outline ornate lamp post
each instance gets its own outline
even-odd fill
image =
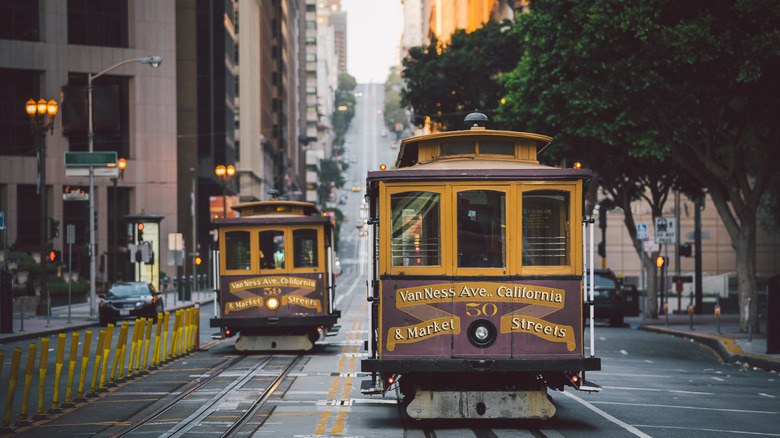
[[[48,130],[53,135],[54,120],[58,111],[57,101],[41,99],[36,103],[32,98],[25,103],[26,111],[30,118],[32,134],[38,141],[38,151],[39,183],[38,188],[40,203],[40,260],[41,272],[40,277],[41,299],[36,310],[36,314],[49,316],[49,297],[46,285],[46,249],[48,242],[46,226],[48,221],[47,204],[46,179],[46,135]]]
[[[95,235],[94,196],[94,167],[90,165],[89,170],[89,244],[90,266],[90,318],[96,318],[97,304],[95,284],[96,278]],[[93,121],[93,81],[99,77],[117,68],[126,64],[137,62],[144,64],[148,64],[156,68],[163,62],[161,56],[147,56],[145,57],[128,59],[120,62],[94,75],[89,72],[88,77],[87,85],[88,99],[88,152],[94,152],[93,145],[94,140]]]
[[[227,167],[223,165],[220,165],[215,168],[215,173],[223,190],[223,218],[226,218],[227,210],[226,199],[227,189],[227,185],[230,184],[235,173],[235,169],[233,165],[228,165]]]

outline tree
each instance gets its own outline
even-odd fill
[[[522,44],[511,31],[511,21],[500,22],[490,21],[481,28],[470,33],[460,30],[453,33],[448,44],[441,43],[434,38],[429,45],[410,49],[408,58],[403,61],[403,77],[407,85],[401,93],[403,106],[411,107],[413,111],[413,124],[422,127],[429,116],[434,129],[447,130],[462,126],[464,116],[477,109],[484,113],[488,113],[497,107],[504,91],[496,79],[504,72],[511,71],[520,59]]]
[[[526,82],[539,76],[524,75],[528,65],[534,61],[549,76],[545,83],[550,84],[557,78],[563,81],[552,90],[536,89],[539,101],[559,103],[563,107],[582,107],[586,116],[602,117],[611,107],[625,114],[608,120],[621,121],[628,128],[649,122],[661,141],[648,146],[652,155],[661,156],[666,149],[679,168],[694,178],[710,195],[736,251],[739,300],[751,299],[750,314],[756,315],[758,305],[755,274],[757,214],[762,198],[771,185],[774,164],[780,156],[780,124],[780,81],[776,80],[780,71],[780,13],[773,2],[766,0],[741,0],[734,2],[676,2],[669,0],[653,0],[629,3],[617,0],[570,1],[534,0],[532,13],[525,21],[534,23],[535,34],[523,33],[523,37],[544,39],[555,56],[529,51],[515,74]],[[556,122],[574,113],[566,112],[542,120],[547,123]],[[742,329],[746,331],[749,324],[740,305]],[[752,319],[753,329],[758,331],[758,320]],[[577,101],[583,92],[588,99]]]
[[[403,89],[404,84],[399,72],[395,69],[392,69],[384,85],[385,95],[383,116],[385,124],[389,131],[394,132],[397,140],[401,132],[409,127],[409,122],[406,110],[402,103],[401,93]]]
[[[355,78],[346,73],[341,73],[338,78],[338,87],[335,93],[335,106],[332,121],[335,137],[333,141],[334,150],[337,155],[341,154],[341,148],[344,142],[344,137],[354,116],[356,100],[355,101],[354,91],[356,84]]]
[[[636,225],[630,204],[641,199],[648,203],[654,216],[660,216],[671,189],[677,188],[689,193],[698,193],[698,185],[685,176],[684,170],[675,167],[669,150],[647,116],[641,117],[627,113],[623,108],[628,104],[625,97],[617,96],[608,100],[602,99],[602,89],[606,76],[591,76],[588,66],[580,61],[581,53],[602,52],[601,36],[593,38],[586,30],[601,12],[566,4],[535,2],[535,12],[519,16],[514,32],[525,42],[523,58],[515,70],[502,76],[501,83],[509,92],[497,115],[498,124],[513,130],[539,132],[553,136],[555,140],[539,159],[550,166],[579,160],[595,172],[586,194],[586,215],[592,215],[600,191],[611,204],[623,210],[625,227],[630,236],[638,258],[642,258],[643,245],[636,235]],[[656,318],[658,310],[656,275],[647,275],[648,305],[645,310],[649,317]],[[646,272],[655,272],[654,258],[657,252],[644,259]]]

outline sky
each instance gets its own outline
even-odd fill
[[[403,19],[401,0],[341,0],[341,10],[347,12],[347,72],[354,77],[359,84],[368,83],[384,83],[390,67],[396,63],[396,55],[402,31]]]

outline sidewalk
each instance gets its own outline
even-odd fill
[[[739,314],[732,314],[722,315],[718,318],[711,314],[705,315],[693,315],[693,324],[689,314],[669,314],[668,321],[664,315],[660,315],[658,319],[645,319],[641,316],[625,318],[626,323],[633,327],[643,330],[683,337],[690,338],[715,350],[721,357],[724,362],[748,364],[747,366],[780,372],[780,354],[767,354],[767,325],[765,320],[761,322],[761,332],[749,334],[740,332],[739,321]],[[773,341],[777,342],[780,333],[772,333]]]
[[[0,344],[4,344],[48,336],[65,331],[78,330],[99,325],[96,312],[94,318],[90,318],[90,309],[88,303],[71,304],[70,313],[70,323],[68,323],[68,305],[51,308],[51,315],[48,319],[44,316],[37,316],[33,313],[26,313],[23,322],[19,312],[13,312],[13,333],[0,333]],[[186,301],[178,300],[174,291],[163,292],[165,311],[172,311],[193,306],[197,303],[203,304],[213,302],[214,294],[212,290],[192,291],[190,300]]]

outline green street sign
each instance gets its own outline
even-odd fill
[[[98,152],[65,152],[64,160],[66,167],[116,167],[117,163],[117,153],[114,151],[102,151]]]

